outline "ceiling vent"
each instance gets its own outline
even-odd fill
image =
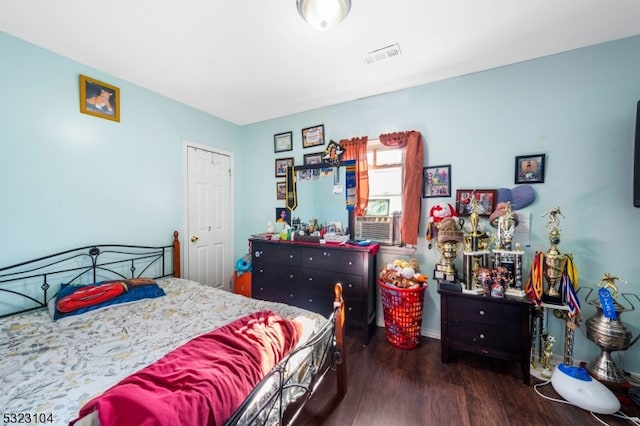
[[[400,45],[396,43],[373,51],[366,54],[364,61],[365,63],[370,64],[384,60],[399,56],[401,55]]]

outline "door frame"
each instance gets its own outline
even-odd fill
[[[231,239],[229,246],[231,253],[231,259],[233,259],[235,252],[234,242],[235,240],[235,200],[234,183],[235,179],[234,168],[234,156],[232,152],[227,151],[211,146],[196,143],[183,139],[183,160],[183,230],[182,247],[187,247],[188,241],[188,211],[189,207],[188,202],[188,147],[211,152],[216,154],[228,156],[230,161],[230,170],[231,174],[229,182],[230,205],[229,206],[229,218],[231,234]],[[181,262],[184,278],[189,276],[189,269],[188,249],[184,249]],[[225,284],[222,288],[229,291],[233,289],[232,275],[229,282]],[[230,266],[232,271],[234,268],[234,262]]]

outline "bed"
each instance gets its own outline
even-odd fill
[[[180,278],[180,245],[177,230],[170,245],[158,247],[123,245],[91,245],[46,256],[0,269],[0,403],[4,423],[71,424],[77,425],[174,424],[285,424],[294,420],[296,414],[330,369],[336,369],[336,398],[340,401],[346,392],[346,368],[343,344],[345,316],[340,283],[336,284],[333,311],[329,318],[285,304],[252,299]]]

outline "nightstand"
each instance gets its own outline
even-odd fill
[[[495,358],[520,362],[524,385],[530,385],[530,375],[531,327],[533,305],[530,299],[526,297],[522,298],[508,297],[500,298],[442,290],[438,290],[441,300],[441,363],[448,363],[451,351],[458,350],[476,353]]]

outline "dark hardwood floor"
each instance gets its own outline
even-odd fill
[[[348,388],[345,398],[337,403],[332,397],[335,393],[335,373],[330,373],[321,384],[317,392],[294,421],[295,426],[323,425],[327,426],[428,425],[602,425],[588,412],[574,406],[547,400],[537,394],[533,385],[541,382],[532,377],[531,387],[523,385],[518,364],[464,353],[455,353],[448,365],[440,362],[440,340],[424,338],[419,347],[412,350],[397,349],[387,342],[383,328],[378,328],[366,347],[357,339],[346,337]],[[608,415],[598,415],[607,425],[628,425],[633,423]],[[621,411],[630,416],[640,416],[640,406],[623,404]],[[559,398],[549,383],[539,389],[543,394]]]

